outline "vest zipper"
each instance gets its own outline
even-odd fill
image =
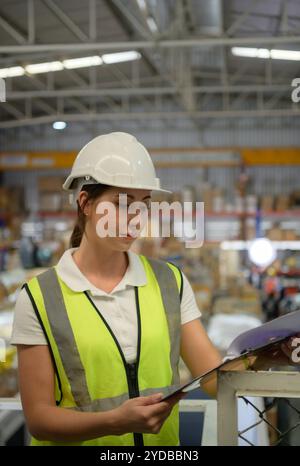
[[[105,325],[107,329],[110,333],[119,351],[121,358],[123,362],[126,375],[128,388],[129,398],[134,398],[140,396],[138,383],[138,368],[140,357],[141,335],[141,323],[139,302],[138,295],[138,287],[134,286],[135,294],[135,298],[137,315],[138,331],[137,354],[137,358],[136,363],[130,364],[126,362],[124,354],[115,335],[110,327],[92,300],[87,291],[84,291],[84,293],[102,320]],[[133,433],[135,446],[144,446],[143,435],[142,433]]]
[[[137,364],[135,363],[130,363],[132,364],[127,363],[126,366],[126,370],[128,383],[129,391],[129,397],[132,398],[139,397],[138,379],[137,376]],[[143,437],[144,436],[140,433],[133,433],[134,437],[134,442],[135,446],[144,446]]]

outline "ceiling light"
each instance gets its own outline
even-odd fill
[[[152,19],[154,18],[150,16],[148,17],[147,18],[147,24],[152,33],[156,33],[158,32],[158,28],[156,23],[154,19]]]
[[[58,130],[62,130],[66,128],[67,124],[66,122],[62,121],[55,121],[52,126],[54,128],[52,129]]]
[[[262,48],[258,49],[257,50],[257,56],[258,58],[269,59],[270,57],[270,50]]]
[[[248,251],[249,257],[252,262],[256,265],[262,267],[266,267],[270,265],[276,258],[276,252],[270,240],[266,238],[260,238],[253,241]]]
[[[263,58],[269,58],[270,56],[270,52],[268,49],[260,48],[240,47],[233,47],[231,50],[233,55],[244,57],[249,57],[258,58],[256,57]]]
[[[44,73],[49,72],[62,70],[64,67],[63,63],[59,61],[51,61],[53,62],[48,62],[32,64],[26,66],[25,69],[28,73],[33,74]]]
[[[25,74],[25,71],[23,67],[19,66],[16,66],[12,67],[0,69],[0,78],[4,78],[21,76]]]
[[[137,2],[139,7],[142,11],[146,11],[147,9],[146,1],[144,0],[137,0]]]
[[[68,69],[74,69],[78,68],[94,66],[100,65],[104,62],[103,61],[100,56],[95,55],[97,56],[90,56],[78,58],[70,59],[63,60],[63,66]]]
[[[288,50],[271,49],[271,56],[273,59],[292,60],[299,61],[300,59],[300,51]]]
[[[63,70],[64,69],[73,69],[100,65],[104,63],[107,64],[111,64],[129,61],[136,60],[141,58],[141,54],[136,51],[127,51],[118,53],[104,54],[101,58],[99,55],[75,58],[71,59],[66,59],[62,61],[56,61],[39,63],[29,64],[24,67],[18,66],[0,69],[0,78],[6,78],[25,75],[25,73],[34,74],[45,73]]]
[[[110,64],[124,62],[129,61],[136,60],[141,58],[141,54],[139,52],[135,51],[125,51],[127,52],[123,52],[107,54],[102,55],[102,59],[105,64]]]
[[[267,59],[271,58],[274,59],[287,60],[300,61],[300,51],[290,50],[271,49],[271,50],[264,48],[239,47],[238,47],[232,47],[231,51],[233,55],[242,57],[261,58]]]

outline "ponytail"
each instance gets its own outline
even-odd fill
[[[85,227],[85,217],[83,212],[81,208],[80,207],[78,200],[77,203],[77,220],[72,232],[70,240],[70,246],[71,248],[75,248],[79,247],[84,233]]]
[[[81,190],[87,192],[87,196],[82,206],[81,207],[77,199],[77,219],[70,238],[70,247],[75,248],[79,247],[83,236],[85,232],[86,221],[86,217],[84,213],[84,208],[87,202],[91,200],[93,201],[103,194],[104,192],[110,188],[110,186],[99,184],[95,184],[91,185],[84,185]]]

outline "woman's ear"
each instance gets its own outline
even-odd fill
[[[78,203],[84,215],[89,215],[90,206],[90,202],[88,200],[87,202],[88,195],[86,191],[82,191],[79,193],[78,202]]]

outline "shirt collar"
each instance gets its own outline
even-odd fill
[[[60,259],[56,267],[57,272],[59,276],[70,289],[77,292],[90,291],[92,295],[96,296],[97,295],[108,296],[125,289],[128,286],[141,286],[147,284],[146,274],[141,260],[137,254],[131,251],[127,251],[128,259],[129,263],[125,273],[121,280],[112,291],[111,293],[106,293],[105,291],[95,287],[85,276],[80,270],[73,259],[72,255],[76,250],[78,248],[71,248],[66,250]]]

